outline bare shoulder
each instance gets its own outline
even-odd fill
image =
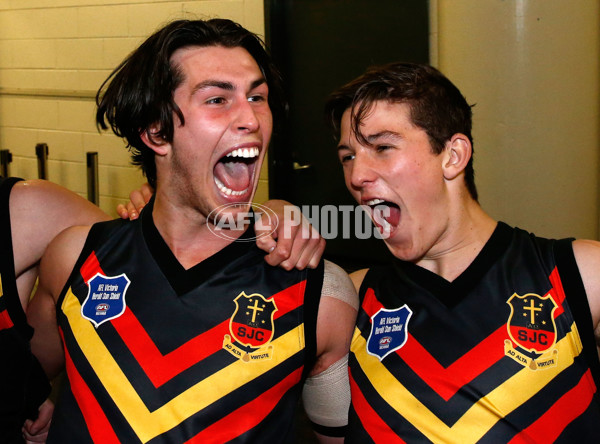
[[[89,224],[102,220],[107,220],[108,216],[99,208],[81,196],[61,186],[49,181],[36,179],[18,182],[15,186],[11,196],[11,210],[17,217],[21,214],[51,217],[56,224],[65,228],[69,226]]]
[[[18,275],[27,270],[38,262],[51,240],[66,228],[77,225],[89,225],[102,220],[107,220],[108,216],[99,208],[79,195],[61,186],[45,180],[31,180],[17,183],[11,193],[10,204],[11,224],[16,271]]]
[[[343,357],[348,353],[357,315],[358,299],[355,289],[348,275],[343,269],[329,261],[325,261],[325,270],[317,321],[317,351],[318,359],[311,374],[318,374]]]
[[[577,240],[573,242],[573,249],[575,257],[584,285],[588,299],[595,329],[599,327],[600,322],[600,242],[592,240]]]
[[[56,300],[69,277],[82,250],[91,226],[74,226],[66,229],[56,236],[50,243],[41,260],[39,286],[45,289]]]
[[[365,276],[369,270],[370,269],[362,269],[354,272],[350,274],[350,277],[354,285],[357,292],[359,291]]]

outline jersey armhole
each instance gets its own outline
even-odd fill
[[[93,246],[95,239],[97,239],[99,235],[97,233],[100,228],[99,224],[104,224],[109,222],[98,222],[91,226],[81,251],[65,283],[57,300],[56,306],[60,308],[67,293],[73,282],[78,276],[81,277],[80,270],[91,254],[94,250]],[[57,317],[58,318],[60,310],[56,310]]]
[[[575,258],[572,245],[573,239],[562,239],[555,242],[554,247],[554,255],[556,263],[565,293],[566,298],[572,311],[573,317],[578,329],[583,348],[584,357],[590,368],[596,387],[600,388],[600,361],[598,355],[594,334],[593,324],[589,305],[584,287]]]
[[[306,275],[307,284],[305,289],[303,313],[303,317],[305,336],[305,357],[304,367],[302,375],[302,380],[304,381],[312,369],[316,361],[316,348],[317,350],[316,337],[317,319],[324,275],[324,262],[322,259],[316,269],[308,269]]]
[[[3,210],[0,216],[0,272],[1,286],[4,304],[7,313],[15,328],[20,334],[24,338],[29,341],[33,334],[33,330],[27,322],[26,315],[22,307],[18,292],[18,289],[16,281],[14,253],[12,238],[12,232],[10,216],[10,200],[11,192],[15,184],[23,179],[12,177],[0,177],[0,206]]]

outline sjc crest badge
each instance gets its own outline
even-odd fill
[[[407,342],[407,329],[408,323],[412,314],[412,310],[405,304],[401,307],[393,310],[382,308],[371,317],[371,331],[367,341],[367,352],[372,355],[378,357],[381,361],[389,354],[401,348]]]
[[[247,361],[271,358],[272,348],[269,344],[274,334],[274,322],[273,318],[277,308],[273,298],[268,299],[257,293],[249,295],[242,291],[234,300],[236,308],[229,322],[229,329],[230,335],[225,335],[223,347],[235,356],[247,362]]]
[[[125,274],[113,277],[108,277],[98,273],[88,281],[88,294],[82,305],[81,310],[82,317],[91,321],[97,329],[103,323],[121,316],[125,310],[125,294],[131,282]]]
[[[556,365],[556,350],[553,350],[552,356],[548,359],[544,358],[540,360],[537,358],[552,349],[556,342],[557,333],[554,318],[554,312],[558,306],[551,295],[541,296],[531,293],[521,296],[515,293],[507,301],[511,311],[507,324],[508,335],[511,341],[506,341],[505,348],[505,353],[523,365],[528,365],[532,369]],[[511,340],[517,347],[529,353],[523,354],[512,347]]]

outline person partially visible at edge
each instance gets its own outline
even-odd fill
[[[352,402],[346,443],[421,442],[596,442],[600,430],[598,339],[600,335],[600,242],[589,240],[547,240],[493,219],[479,205],[473,170],[472,110],[459,90],[437,69],[421,64],[395,63],[373,68],[332,94],[326,105],[326,115],[339,141],[337,146],[347,188],[359,204],[371,207],[374,221],[384,236],[386,245],[397,259],[388,265],[358,271],[352,275],[361,302],[349,360]]]
[[[116,68],[98,93],[97,123],[127,140],[135,162],[141,165],[156,194],[136,221],[114,221],[66,230],[51,243],[42,260],[39,285],[27,315],[35,330],[31,347],[50,377],[66,366],[67,380],[60,393],[47,442],[227,442],[289,442],[293,437],[294,410],[304,389],[304,404],[322,442],[341,442],[349,403],[347,354],[356,314],[356,293],[348,276],[336,265],[322,260],[315,269],[289,271],[268,265],[252,240],[256,236],[252,227],[217,237],[212,231],[214,210],[227,205],[229,210],[220,215],[234,219],[249,208],[273,127],[282,117],[283,102],[277,73],[259,38],[231,20],[176,20],[159,29]]]

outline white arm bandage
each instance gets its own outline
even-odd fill
[[[336,428],[345,427],[348,422],[348,414],[350,403],[350,391],[348,371],[348,355],[333,364],[324,371],[307,379],[304,385],[303,392],[303,401],[306,413],[308,417],[313,423],[326,428]],[[322,432],[318,430],[321,434],[328,434]]]
[[[352,281],[346,272],[339,266],[327,260],[324,260],[324,273],[321,297],[331,297],[343,301],[357,310],[358,310],[359,304],[358,296]]]

